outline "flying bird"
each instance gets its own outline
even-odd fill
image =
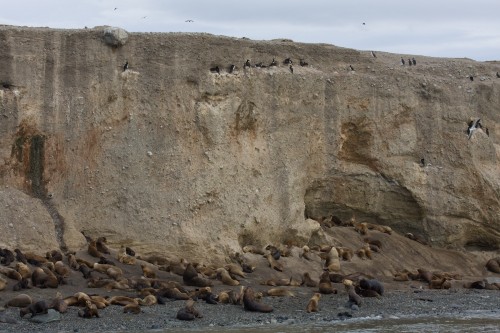
[[[195,22],[193,20],[189,19],[188,20],[184,21],[188,23]]]
[[[114,10],[117,10],[119,8],[115,7]]]
[[[474,131],[479,128],[482,128],[479,117],[477,120],[471,120],[468,125],[467,131],[466,131],[468,135],[468,139],[470,139]]]

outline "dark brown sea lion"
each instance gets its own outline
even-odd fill
[[[145,264],[141,264],[141,268],[143,273],[143,276],[146,278],[156,279],[156,273],[154,269],[150,266]]]
[[[59,312],[60,313],[66,313],[68,308],[68,304],[62,299],[62,295],[58,292],[57,291],[56,296],[49,304],[48,307],[53,309]]]
[[[212,282],[199,276],[198,273],[191,263],[189,263],[186,268],[183,275],[183,280],[186,285],[190,286],[205,287],[212,286]]]
[[[428,283],[430,283],[432,280],[432,273],[424,269],[421,268],[417,269],[417,270],[419,274],[419,279],[424,281]]]
[[[374,245],[378,247],[380,250],[382,247],[382,242],[378,239],[370,237],[366,237],[362,240],[366,243],[371,244],[369,245]]]
[[[56,250],[51,250],[53,251],[48,251],[46,254],[46,259],[54,263],[58,261],[62,261],[63,260],[63,256],[61,252],[62,251]]]
[[[190,298],[188,294],[180,291],[179,289],[174,287],[169,287],[171,288],[163,288],[158,290],[155,294],[158,297],[167,298],[177,300],[186,300]]]
[[[25,256],[20,249],[15,249],[14,251],[16,254],[16,260],[19,262],[26,264],[28,264],[28,262]]]
[[[103,255],[97,248],[96,241],[91,241],[88,245],[87,251],[89,255],[93,256],[91,257],[99,258],[103,256]]]
[[[85,303],[85,308],[79,311],[78,312],[78,316],[84,318],[90,318],[95,317],[99,318],[100,316],[98,312],[97,306],[94,304],[89,300],[88,299]]]
[[[141,313],[141,307],[137,304],[126,304],[123,309],[123,313],[130,313],[137,314]]]
[[[302,284],[300,285],[304,285],[308,287],[316,287],[318,286],[318,282],[313,280],[310,275],[309,272],[305,272],[303,275],[302,280]]]
[[[269,265],[271,268],[281,272],[283,271],[283,264],[277,261],[272,255],[273,254],[268,253],[265,257],[268,261]]]
[[[31,317],[33,317],[39,314],[47,314],[48,312],[48,306],[46,301],[42,300],[31,304],[24,308],[20,308],[20,317],[24,317],[26,314],[31,313]]]
[[[31,289],[32,287],[31,279],[26,279],[24,278],[19,281],[13,287],[13,291],[18,291],[24,289]],[[1,285],[0,286],[0,290],[2,290]]]
[[[5,248],[6,249],[0,249],[0,264],[5,266],[9,266],[10,264],[16,260],[16,258],[13,252]]]
[[[381,296],[383,296],[384,292],[384,287],[382,283],[375,279],[366,279],[362,278],[361,280],[360,278],[359,284],[360,288],[367,290],[371,290],[376,292],[377,293]]]
[[[246,287],[244,290],[243,299],[243,303],[245,310],[249,311],[258,312],[268,313],[273,311],[272,307],[268,305],[260,303],[256,301],[254,292],[250,287]]]
[[[319,302],[321,295],[320,293],[315,293],[311,298],[308,303],[306,310],[308,313],[313,312],[317,312],[319,309]]]
[[[195,303],[192,299],[188,299],[190,300],[187,300],[185,306],[178,311],[176,317],[176,318],[180,320],[184,320],[188,321],[193,320],[196,318],[201,318],[203,317],[201,313],[196,309],[194,307],[194,303]]]
[[[97,250],[102,253],[106,254],[110,254],[110,251],[106,244],[107,242],[106,238],[104,237],[100,237],[96,240],[95,245]]]
[[[0,266],[0,274],[2,274],[9,278],[20,281],[21,279],[22,281],[22,275],[14,269],[12,268]]]
[[[328,271],[324,271],[320,277],[319,286],[318,284],[319,291],[320,293],[325,294],[335,294],[338,292],[337,291],[333,286],[330,279],[330,274]]]

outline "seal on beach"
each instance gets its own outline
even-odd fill
[[[358,306],[362,305],[362,300],[360,296],[355,292],[355,288],[352,281],[347,279],[346,279],[342,281],[348,294],[348,301],[350,305],[354,304]]]
[[[232,278],[229,273],[225,268],[219,268],[216,270],[217,274],[216,275],[218,280],[222,281],[223,284],[231,286],[236,286],[240,284],[241,283],[237,280]]]
[[[195,303],[192,299],[188,299],[190,300],[187,300],[185,306],[179,310],[178,311],[176,317],[177,319],[182,320],[188,321],[193,320],[196,318],[201,318],[203,317],[201,313],[196,309],[194,307],[194,303]]]
[[[100,316],[98,312],[97,306],[90,301],[92,300],[86,300],[84,309],[78,311],[78,316],[84,318],[91,318],[95,317],[99,318]]]
[[[243,295],[243,301],[244,309],[248,311],[268,313],[273,311],[272,307],[268,305],[260,303],[256,301],[254,292],[250,287],[246,287],[244,290]]]
[[[305,272],[302,277],[302,281],[301,285],[304,285],[308,287],[316,287],[318,286],[318,282],[314,281],[311,277],[309,273],[310,272]]]
[[[337,292],[338,291],[334,288],[330,279],[330,275],[329,271],[324,271],[320,277],[320,280],[318,286],[319,292],[322,294],[336,294]]]
[[[141,264],[141,268],[143,273],[143,276],[146,278],[156,279],[156,273],[153,268],[148,265],[144,264]]]
[[[106,244],[107,242],[107,241],[106,237],[100,237],[96,240],[95,244],[98,251],[103,253],[106,254],[110,254],[110,251]]]
[[[42,300],[40,300],[25,307],[20,309],[20,316],[21,318],[25,316],[27,314],[31,313],[31,317],[33,317],[39,314],[47,314],[48,312],[48,306],[46,301]]]
[[[310,299],[306,308],[307,313],[313,312],[317,312],[319,309],[319,301],[321,297],[321,294],[319,293],[315,293]]]
[[[18,294],[7,302],[5,305],[7,307],[13,307],[24,308],[32,304],[33,302],[32,298],[29,295],[25,294]]]
[[[498,258],[493,258],[489,260],[488,261],[485,266],[486,266],[487,270],[494,273],[500,273],[500,257],[496,257]]]
[[[295,297],[295,294],[289,290],[281,287],[276,287],[278,288],[272,288],[264,292],[265,297],[266,296],[269,296],[286,297],[286,296],[291,297]]]
[[[264,256],[268,260],[269,266],[271,268],[281,272],[283,271],[283,265],[274,259],[274,257],[270,253]]]
[[[130,313],[137,314],[141,313],[141,308],[139,304],[126,304],[123,309],[123,313]]]
[[[96,243],[96,241],[91,241],[88,245],[87,250],[88,254],[92,256],[92,257],[99,258],[103,256],[103,254],[102,253],[98,251]]]
[[[364,278],[359,281],[359,285],[362,289],[375,291],[377,293],[381,296],[383,296],[384,292],[384,287],[382,283],[375,279],[364,279]]]

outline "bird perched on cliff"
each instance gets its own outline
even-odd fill
[[[219,66],[215,66],[217,67],[210,68],[210,72],[220,74],[220,70]]]
[[[500,78],[500,73],[498,72],[496,72],[496,77],[499,78]]]
[[[299,64],[301,65],[299,66],[305,67],[303,66],[308,66],[308,63],[303,60],[305,59],[300,59]]]
[[[352,65],[349,65],[350,70],[353,71],[354,71],[354,69]]]
[[[421,158],[420,162],[422,163],[420,165],[423,167],[425,167],[425,159],[423,158]]]
[[[376,58],[376,53],[375,55],[374,51],[371,51],[371,55],[375,58]]]
[[[405,61],[402,57],[401,59],[401,62],[403,66],[405,65]]]
[[[233,73],[236,68],[237,67],[233,64],[232,63],[229,67],[229,68],[228,72],[231,73]]]
[[[414,57],[413,56],[412,61],[413,65],[415,66],[416,65],[416,61]]]
[[[289,68],[292,74],[293,74],[293,66],[290,64]]]
[[[248,58],[244,64],[244,68],[247,67],[251,67],[251,64],[249,59]]]
[[[477,120],[471,120],[468,125],[467,131],[466,131],[468,135],[468,139],[470,139],[474,131],[479,128],[482,128],[479,117]]]
[[[471,74],[469,77],[470,81],[474,81],[474,78]]]
[[[129,66],[129,64],[127,60],[123,67],[123,71],[124,71],[128,70]]]

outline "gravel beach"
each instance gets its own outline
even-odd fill
[[[455,317],[463,317],[479,313],[483,316],[500,318],[500,296],[498,291],[462,289],[438,290],[412,289],[388,291],[382,298],[363,298],[362,306],[354,310],[347,307],[347,294],[338,284],[339,294],[321,296],[319,313],[306,313],[305,308],[313,292],[310,288],[291,288],[297,297],[263,297],[261,302],[271,305],[275,311],[271,313],[257,313],[245,311],[243,306],[222,304],[212,305],[200,300],[194,306],[202,313],[203,317],[192,321],[181,321],[176,319],[176,313],[184,305],[185,301],[172,301],[164,305],[156,305],[142,308],[142,314],[124,314],[122,306],[111,306],[99,311],[101,318],[85,319],[77,317],[78,308],[70,307],[68,312],[62,315],[62,320],[55,322],[39,324],[33,323],[28,319],[29,315],[21,320],[18,308],[8,308],[0,314],[4,318],[12,318],[16,320],[16,324],[0,323],[0,332],[132,332],[180,330],[188,331],[213,328],[228,329],[237,331],[246,327],[263,327],[270,328],[281,325],[302,325],[310,323],[325,323],[341,320],[347,321],[368,317],[397,318],[425,316],[430,317],[448,316]]]

